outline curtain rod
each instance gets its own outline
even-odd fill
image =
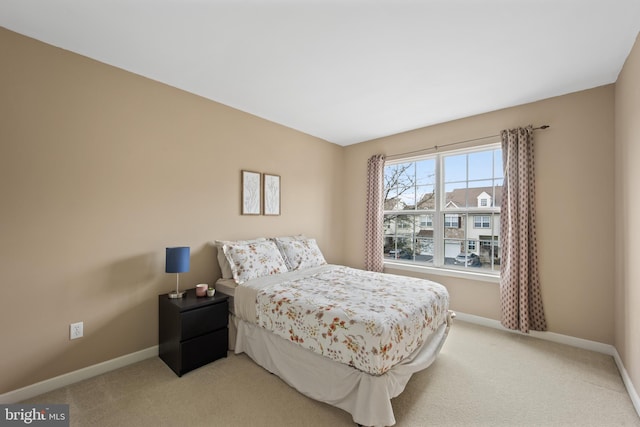
[[[406,156],[404,155],[419,153],[427,151],[435,150],[436,151],[440,148],[462,144],[481,140],[491,138],[495,138],[500,136],[500,134],[495,134],[497,135],[492,135],[476,138],[460,141],[445,144],[441,145],[435,145],[435,146],[423,149],[411,151],[403,153],[393,154],[385,157],[388,159],[391,157]],[[535,130],[542,130],[546,129],[550,127],[549,125],[543,125],[532,129]]]

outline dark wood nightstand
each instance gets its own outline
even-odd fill
[[[228,344],[228,296],[218,293],[213,297],[197,297],[194,289],[189,289],[182,299],[169,299],[167,294],[159,295],[159,356],[178,376],[218,359],[227,356]]]

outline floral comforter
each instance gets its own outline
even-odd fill
[[[449,303],[448,291],[442,285],[422,279],[364,271],[330,264],[306,277],[294,277],[279,283],[274,283],[257,290],[257,324],[284,338],[315,352],[373,375],[381,375],[419,348],[430,334],[446,321]]]

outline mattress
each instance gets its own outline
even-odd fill
[[[436,283],[421,279],[370,272],[337,265],[325,265],[302,270],[258,278],[239,286],[219,281],[216,288],[234,297],[233,307],[235,315],[247,322],[254,324],[272,332],[280,337],[316,353],[373,375],[381,375],[419,349],[431,334],[447,320],[449,297],[445,287]]]
[[[382,375],[374,376],[307,350],[256,325],[231,316],[233,326],[238,329],[235,354],[246,353],[258,364],[276,375],[303,394],[311,398],[345,410],[351,414],[355,423],[365,426],[393,426],[395,421],[391,399],[401,394],[413,374],[427,368],[434,362],[446,339],[450,328],[451,316],[430,335],[420,348],[409,357]]]
[[[229,296],[229,310],[231,314],[235,314],[235,290],[238,285],[233,279],[227,279],[219,278],[215,284],[216,292],[220,292],[224,294]]]
[[[235,290],[238,285],[233,279],[227,279],[219,278],[215,285],[215,289],[231,297],[235,297]]]

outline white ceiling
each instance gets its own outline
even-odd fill
[[[0,0],[0,25],[19,33],[193,93],[343,146],[421,127],[615,82],[640,29],[640,0],[223,0]]]

